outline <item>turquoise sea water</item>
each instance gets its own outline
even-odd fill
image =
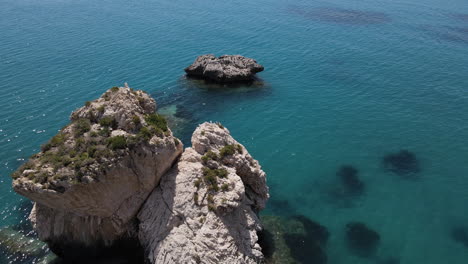
[[[272,201],[264,214],[303,214],[327,227],[331,234],[327,249],[329,264],[378,263],[378,259],[397,258],[403,264],[468,264],[468,248],[451,237],[453,227],[468,226],[468,49],[468,2],[461,0],[346,1],[342,0],[313,1],[296,0],[220,1],[148,1],[0,0],[0,227],[24,224],[30,206],[11,190],[9,174],[68,122],[69,113],[87,101],[97,98],[108,88],[128,82],[131,87],[146,90],[154,96],[162,110],[169,112],[176,110],[181,121],[174,131],[188,145],[191,132],[199,122],[221,121],[262,165],[268,176]],[[198,55],[207,53],[221,54],[240,54],[257,59],[266,69],[258,75],[265,81],[262,87],[215,88],[185,79],[183,71]],[[375,258],[364,258],[353,255],[346,246],[344,236],[345,224],[351,221],[362,221],[380,233],[381,242]],[[354,164],[366,186],[366,194],[352,199],[332,199],[329,191],[337,187],[336,172],[342,164]],[[415,153],[422,167],[417,179],[409,180],[387,172],[382,167],[382,156],[405,148]],[[21,263],[15,256],[2,252],[0,263]]]

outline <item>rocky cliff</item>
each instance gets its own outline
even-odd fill
[[[128,252],[135,255],[137,250],[143,252],[150,263],[258,263],[264,259],[258,240],[257,231],[262,230],[258,212],[263,209],[269,196],[265,175],[257,161],[252,158],[244,147],[231,137],[229,131],[220,124],[204,123],[197,128],[192,137],[192,147],[183,150],[182,143],[173,136],[164,118],[156,113],[156,103],[147,93],[126,87],[114,87],[95,100],[88,103],[72,113],[70,124],[65,127],[25,164],[13,174],[13,187],[15,191],[29,198],[35,202],[30,218],[41,240],[45,241],[54,252],[65,258],[94,257],[111,248],[117,249],[117,253]]]

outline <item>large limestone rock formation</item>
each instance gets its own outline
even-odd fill
[[[136,215],[147,197],[159,182],[162,175],[168,171],[182,152],[182,144],[173,136],[164,119],[155,113],[156,105],[153,99],[143,91],[136,91],[127,87],[114,87],[105,93],[98,99],[91,102],[72,113],[70,124],[65,127],[45,145],[40,153],[33,155],[29,161],[13,174],[13,190],[37,202],[30,217],[41,240],[48,242],[51,249],[62,255],[66,255],[78,248],[95,247],[99,245],[110,246],[116,241],[136,236]]]
[[[264,67],[256,62],[255,60],[238,55],[224,55],[217,58],[213,55],[204,55],[197,57],[193,64],[186,68],[185,71],[188,76],[200,78],[220,83],[229,83],[236,82],[251,81],[255,79],[255,74],[264,70]]]
[[[153,192],[137,216],[140,221],[139,232],[140,241],[145,248],[150,263],[258,263],[264,260],[258,241],[257,232],[262,229],[257,213],[263,208],[269,196],[264,173],[261,169],[258,162],[251,157],[245,148],[232,138],[228,130],[220,125],[212,123],[204,123],[197,128],[192,137],[193,148],[187,148],[176,166],[162,178],[160,185]]]
[[[119,259],[114,253],[134,256],[144,252],[149,263],[228,263],[232,264],[255,263],[264,261],[257,233],[262,227],[257,213],[263,209],[269,196],[265,175],[258,162],[251,157],[245,148],[232,138],[228,130],[220,124],[204,123],[197,128],[192,137],[192,147],[183,151],[182,143],[173,136],[164,118],[155,112],[156,108],[154,100],[145,93],[125,87],[115,87],[71,114],[71,122],[42,147],[42,151],[32,156],[30,160],[13,174],[13,189],[36,203],[30,215],[31,221],[41,240],[45,241],[55,253],[79,263],[91,263],[104,254]],[[142,259],[138,259],[129,263],[140,263]]]

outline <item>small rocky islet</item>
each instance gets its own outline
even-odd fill
[[[185,70],[188,77],[196,78],[222,84],[227,84],[251,82],[255,80],[256,76],[255,74],[264,70],[262,65],[258,64],[256,60],[239,55],[225,55],[218,57],[211,54],[198,56],[195,61],[189,66]]]

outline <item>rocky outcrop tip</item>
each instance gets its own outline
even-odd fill
[[[259,64],[253,59],[237,55],[224,55],[217,58],[213,55],[209,54],[197,57],[193,64],[186,68],[185,71],[188,76],[200,78],[220,83],[229,83],[253,81],[255,78],[255,74],[264,70],[263,66]]]

